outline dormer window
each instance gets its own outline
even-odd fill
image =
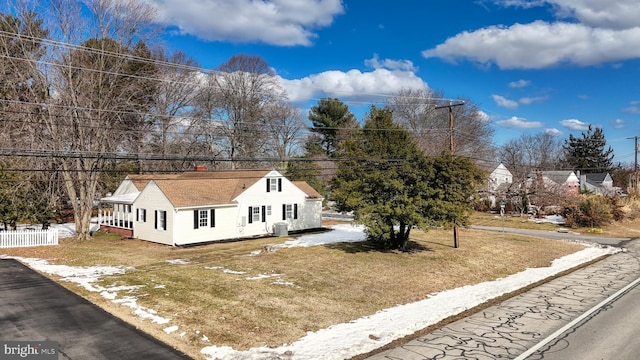
[[[267,189],[266,187],[267,192],[281,192],[282,190],[282,178],[268,178],[266,179],[267,183]]]

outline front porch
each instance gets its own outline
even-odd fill
[[[132,209],[133,199],[126,198],[122,196],[112,196],[101,200],[98,210],[98,222],[100,230],[102,231],[127,237],[133,237],[134,231],[134,220],[135,220]]]

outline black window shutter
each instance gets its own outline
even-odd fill
[[[137,208],[136,211],[136,220],[139,221],[141,220],[140,211],[141,210]]]
[[[296,219],[298,218],[298,204],[294,204],[294,209],[293,209],[294,211],[293,218]]]
[[[281,192],[282,190],[282,178],[278,178],[278,192]]]
[[[210,212],[210,227],[215,227],[215,209],[211,209]]]
[[[199,227],[199,210],[195,209],[197,210],[194,210],[194,229],[198,229]]]
[[[167,217],[167,213],[166,211],[162,211],[164,220],[163,225],[163,230],[166,230],[167,228],[167,224],[168,220]]]
[[[156,210],[155,209],[154,216],[155,214],[154,219],[154,229],[158,229],[158,211]]]
[[[266,222],[266,206],[262,206],[261,208],[262,212],[261,219],[262,222]]]
[[[251,224],[252,222],[252,213],[253,209],[254,208],[250,207],[248,209],[248,223]]]
[[[146,222],[146,209],[142,209],[142,222]]]
[[[270,180],[268,177],[266,180],[266,191],[269,192],[270,192]]]
[[[286,204],[283,204],[282,207],[282,220],[286,220]]]

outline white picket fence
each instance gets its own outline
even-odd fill
[[[47,230],[27,230],[5,231],[0,231],[0,248],[32,247],[37,246],[58,245],[59,237],[58,229],[49,229]]]

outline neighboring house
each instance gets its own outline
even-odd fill
[[[538,186],[542,185],[546,189],[554,191],[555,190],[568,194],[578,194],[580,187],[580,181],[577,175],[572,171],[535,171],[528,176],[527,184],[528,188],[534,185],[534,183]]]
[[[287,231],[298,231],[322,227],[322,196],[305,182],[291,182],[276,170],[204,171],[200,170],[176,175],[129,175],[112,195],[101,199],[99,219],[101,230],[139,239],[170,245],[185,245],[208,242],[270,235],[284,226]]]
[[[609,173],[592,173],[588,174],[580,174],[580,190],[586,191],[597,194],[609,195],[610,196],[615,194],[620,189],[613,187],[613,180]]]
[[[491,207],[496,207],[496,198],[504,199],[506,195],[506,191],[510,188],[513,182],[513,176],[503,163],[480,161],[476,164],[487,173],[487,184],[485,188],[481,190],[481,198],[488,199],[491,203]]]

